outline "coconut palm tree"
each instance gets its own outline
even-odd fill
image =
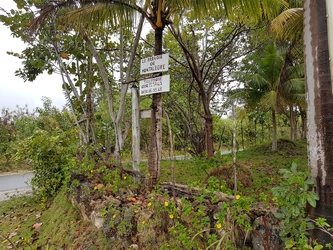
[[[333,207],[333,179],[331,175],[333,171],[333,116],[332,112],[333,108],[333,101],[330,65],[328,49],[328,39],[325,0],[316,0],[318,1],[304,0],[304,45],[307,99],[308,158],[312,178],[316,181],[315,190],[319,196],[319,200],[316,207],[310,209],[311,214],[314,218],[319,217],[327,218],[327,221],[332,227],[333,223],[332,215]],[[333,241],[327,235],[319,231],[312,235],[313,239],[318,238],[319,242],[330,243]]]
[[[102,25],[117,26],[121,21],[123,26],[131,25],[136,13],[139,13],[144,16],[154,30],[155,34],[155,46],[154,55],[162,54],[162,37],[165,26],[173,22],[177,22],[178,14],[188,12],[199,18],[204,15],[208,15],[210,10],[215,10],[219,9],[228,12],[231,19],[240,11],[252,14],[255,19],[260,19],[264,17],[271,17],[280,11],[282,7],[286,6],[285,0],[213,0],[207,1],[203,0],[199,1],[179,0],[163,0],[143,1],[144,3],[134,0],[82,0],[78,1],[74,0],[55,1],[47,1],[45,5],[41,8],[39,16],[31,23],[31,27],[35,28],[51,15],[57,13],[60,9],[69,8],[70,10],[66,16],[66,23],[73,26],[90,30]],[[160,162],[162,150],[162,93],[157,93],[152,95],[151,130],[151,139],[148,163],[148,168],[150,175],[152,185],[157,183],[160,170]]]
[[[331,211],[333,210],[333,178],[329,175],[333,170],[333,160],[332,156],[333,148],[333,118],[332,114],[333,106],[332,83],[332,73],[330,67],[328,37],[327,16],[332,16],[333,13],[327,13],[327,7],[330,0],[316,0],[318,1],[305,0],[303,4],[302,8],[294,9],[282,14],[275,20],[274,29],[281,36],[285,38],[292,39],[296,37],[294,34],[303,34],[304,44],[306,92],[307,108],[307,132],[309,169],[311,170],[311,177],[316,182],[314,190],[320,196],[316,208],[309,207],[312,218],[321,217],[327,218],[327,222],[332,226],[333,222]],[[314,241],[316,239],[321,243],[331,243],[331,238],[326,234],[321,231],[312,231],[311,237]]]
[[[252,68],[256,69],[251,74],[245,73],[241,73],[241,78],[243,78],[244,83],[243,96],[246,100],[249,106],[258,107],[264,110],[271,112],[272,124],[272,151],[277,151],[277,123],[276,119],[277,111],[277,88],[279,80],[279,76],[282,68],[283,61],[283,57],[278,51],[276,46],[273,42],[266,47],[262,56],[256,57],[257,60],[251,60]]]

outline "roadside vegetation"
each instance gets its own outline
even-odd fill
[[[0,118],[0,172],[33,171],[33,196],[17,197],[0,203],[1,213],[0,229],[1,243],[4,249],[125,249],[129,247],[148,249],[249,249],[256,244],[265,249],[314,249],[331,248],[330,243],[319,242],[309,234],[315,228],[329,237],[333,236],[325,218],[309,218],[306,208],[316,207],[319,198],[313,191],[315,177],[311,181],[308,169],[306,127],[307,119],[318,115],[306,113],[304,58],[302,34],[303,0],[268,0],[224,1],[179,1],[158,0],[148,1],[74,1],[14,0],[18,8],[11,10],[0,9],[0,21],[28,46],[22,51],[7,53],[22,60],[22,66],[14,73],[25,81],[33,81],[42,73],[59,73],[62,77],[62,85],[67,104],[61,110],[53,105],[49,98],[43,96],[43,106],[30,111],[28,106],[11,110],[2,107]],[[170,92],[138,96],[138,86],[142,77],[140,70],[141,59],[160,54],[168,54],[170,69],[160,75],[170,75]],[[97,220],[98,229],[84,219],[92,219],[91,212]],[[255,226],[256,218],[250,214],[255,212],[262,224]],[[143,34],[144,20],[149,27]],[[149,111],[150,119],[143,117]]]
[[[36,249],[40,247],[44,249],[58,249],[62,248],[69,249],[107,249],[111,242],[103,233],[81,218],[79,209],[70,202],[70,192],[64,185],[53,198],[44,203],[35,196],[25,196],[13,197],[9,200],[0,203],[1,217],[1,242],[4,249]],[[250,148],[238,153],[238,163],[240,167],[239,182],[247,184],[239,188],[242,196],[250,197],[253,201],[259,199],[267,205],[273,204],[271,188],[278,185],[281,176],[278,172],[280,168],[290,169],[292,162],[297,162],[300,171],[306,171],[306,142],[302,140],[293,142],[286,140],[280,142],[279,151],[271,152],[269,143]],[[232,155],[220,155],[214,159],[193,159],[174,161],[175,182],[181,184],[196,184],[200,187],[207,183],[207,178],[213,176],[226,184],[221,190],[231,192],[230,181],[232,174]],[[161,181],[171,181],[171,161],[162,161],[162,173]]]
[[[51,184],[45,184],[46,179],[42,175],[36,178],[34,184],[36,188],[45,185],[53,186],[55,193],[39,192],[35,188],[35,195],[14,197],[9,200],[0,203],[1,217],[1,249],[112,249],[114,242],[89,222],[83,220],[79,208],[71,202],[72,189],[68,184],[69,175],[70,171],[66,170],[65,178],[58,182],[58,178]],[[234,210],[239,212],[247,210],[251,204],[261,202],[266,207],[273,207],[278,205],[277,194],[272,193],[272,188],[278,187],[282,177],[278,170],[283,169],[290,170],[293,164],[297,164],[297,173],[307,173],[306,140],[300,140],[292,141],[288,140],[279,140],[278,151],[272,152],[270,143],[265,143],[247,148],[237,153],[238,181],[239,186],[237,203],[231,206]],[[161,182],[172,182],[201,188],[205,187],[214,191],[220,191],[229,195],[233,195],[233,158],[231,154],[227,154],[208,159],[193,156],[189,159],[171,161],[166,159],[161,162]],[[197,227],[186,229],[169,225],[168,229],[171,238],[174,230],[180,230],[182,236],[178,240],[166,241],[165,245],[158,243],[161,249],[190,249],[198,244],[192,238],[202,230],[197,220]],[[104,183],[106,189],[109,181],[114,193],[116,188],[130,187],[133,191],[138,188],[129,178],[126,181],[123,174],[120,178],[116,175],[105,178],[109,171],[101,172],[102,164],[100,168],[93,167],[94,171],[104,173],[104,176],[94,175],[92,171],[88,169],[81,171],[91,178],[93,183]],[[147,195],[145,207],[151,206],[158,210],[167,212],[168,216],[175,216],[174,221],[176,221],[176,214],[173,201],[168,198],[159,205]],[[220,246],[229,246],[229,249],[233,249],[232,237],[227,237],[219,243]],[[217,245],[220,239],[214,237],[208,242],[216,242],[215,249],[219,249]],[[225,226],[223,220],[215,224],[216,229]],[[300,204],[300,210],[304,209],[304,204],[299,200],[294,204]],[[246,226],[245,222],[238,221],[239,226]],[[106,216],[112,210],[103,210]],[[143,220],[144,224],[148,227],[150,222]],[[143,162],[140,166],[144,172],[145,167]],[[236,218],[238,213],[229,216]],[[204,218],[198,214],[200,221]],[[303,218],[303,214],[296,219]],[[301,178],[296,181],[301,182]]]

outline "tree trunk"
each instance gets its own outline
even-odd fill
[[[295,140],[296,138],[297,129],[296,128],[296,119],[295,114],[294,107],[293,105],[289,105],[290,113],[290,140]]]
[[[333,225],[333,180],[332,176],[333,168],[333,103],[331,80],[331,75],[329,61],[327,28],[325,0],[305,0],[304,5],[304,48],[306,76],[307,112],[307,126],[308,156],[309,166],[312,178],[315,182],[314,191],[318,194],[319,198],[316,208],[309,207],[309,211],[312,218],[324,217],[331,226]],[[333,242],[328,235],[318,230],[319,231],[311,231],[311,240],[317,240],[321,244]]]
[[[203,105],[204,110],[205,130],[205,143],[207,155],[208,158],[210,158],[214,156],[214,151],[213,132],[213,118],[210,110],[209,103],[210,102],[209,98],[206,93],[205,93],[201,91],[200,96],[201,94]]]
[[[157,184],[158,179],[160,172],[160,163],[162,151],[162,93],[157,93],[152,95],[151,116],[152,121],[151,122],[151,130],[150,145],[148,161],[148,170],[150,175],[151,181],[151,185]],[[155,50],[154,55],[162,54],[162,48],[163,28],[155,28]],[[160,73],[157,74],[160,75]]]
[[[301,139],[306,139],[307,137],[307,126],[306,128],[307,120],[306,111],[301,108],[300,109],[301,125]]]
[[[272,109],[272,125],[273,129],[272,133],[273,131],[272,142],[272,152],[277,151],[277,129],[276,114],[275,110]]]
[[[205,135],[206,145],[207,157],[210,158],[214,156],[214,152],[213,137],[213,118],[210,112],[208,113],[210,114],[206,114],[205,117]]]

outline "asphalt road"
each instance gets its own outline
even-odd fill
[[[0,201],[6,200],[9,196],[21,194],[31,191],[31,187],[28,185],[28,181],[33,177],[33,173],[26,173],[24,174],[9,174],[1,175],[0,178]]]

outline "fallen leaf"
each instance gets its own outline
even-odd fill
[[[129,202],[135,202],[138,200],[136,198],[132,197],[128,197],[127,200]]]
[[[69,58],[69,55],[66,53],[62,53],[61,56],[62,58],[67,59]]]
[[[102,188],[104,185],[100,183],[101,184],[99,184],[94,187],[95,191],[97,188],[97,190]]]
[[[43,223],[42,222],[40,223],[35,223],[32,227],[33,229],[37,229],[41,227]]]
[[[8,237],[8,239],[10,239],[18,234],[17,232],[12,232]]]

